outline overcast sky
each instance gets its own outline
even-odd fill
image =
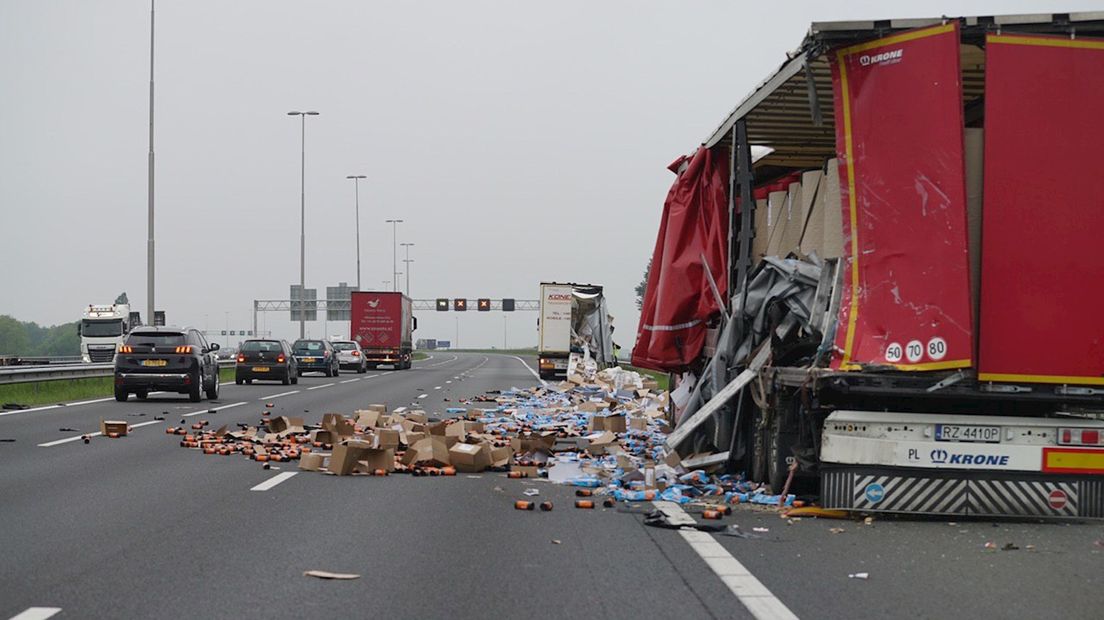
[[[300,122],[288,110],[318,110],[321,114],[306,121],[307,287],[319,289],[356,280],[353,174],[361,174],[362,288],[379,290],[392,275],[392,230],[383,220],[399,218],[398,242],[412,242],[411,296],[536,299],[541,280],[589,282],[606,286],[620,344],[631,349],[638,319],[633,290],[652,251],[665,196],[673,178],[666,165],[704,140],[743,96],[778,66],[814,21],[1093,10],[1090,2],[775,2],[569,1],[541,2],[450,0],[433,2],[160,0],[156,16],[156,109],[157,307],[167,311],[170,323],[222,330],[251,328],[253,299],[287,299],[289,284],[299,282]],[[148,0],[0,0],[0,313],[46,325],[74,321],[88,303],[109,303],[123,290],[145,316],[149,49]],[[535,313],[467,313],[458,320],[461,346],[502,346],[505,326],[510,348],[535,345]],[[421,312],[417,337],[456,339],[455,314]],[[290,340],[299,332],[286,313],[269,313],[260,325]],[[322,321],[307,326],[315,337],[325,334]],[[346,333],[348,324],[328,325],[328,334]]]

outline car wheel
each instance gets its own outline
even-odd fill
[[[340,367],[339,365],[335,365],[333,369],[333,376],[336,377],[340,376]]]
[[[252,385],[253,381],[253,379],[249,378],[251,379],[246,379],[245,382],[248,385]]]
[[[122,402],[127,401],[129,395],[127,390],[123,388],[119,387],[115,387],[114,392],[115,400]]]
[[[291,380],[288,376],[284,376],[281,381],[282,385],[288,385],[292,381]]]
[[[207,400],[217,400],[219,395],[220,387],[220,377],[217,368],[213,378],[211,387],[206,392]]]
[[[148,390],[139,390],[135,392],[136,396],[139,400],[145,400],[147,399],[149,394]]]
[[[235,378],[235,383],[238,385],[242,385],[244,381],[242,378],[238,377]]]
[[[296,385],[298,382],[298,378],[297,376],[293,376],[290,378],[290,382],[292,385]]]
[[[196,375],[193,379],[188,391],[190,402],[200,402],[202,398],[202,373],[198,371]]]

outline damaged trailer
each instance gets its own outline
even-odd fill
[[[724,464],[774,488],[818,488],[825,508],[922,514],[1104,518],[1104,326],[1093,312],[1104,303],[1104,258],[1095,248],[1104,223],[1104,126],[1098,114],[1104,102],[1104,13],[1058,14],[814,23],[797,52],[744,99],[694,154],[671,165],[678,176],[666,203],[632,360],[639,366],[680,373],[684,379],[669,447],[701,464]]]

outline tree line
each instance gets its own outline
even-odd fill
[[[80,339],[77,331],[78,321],[48,327],[39,325],[33,322],[24,322],[7,315],[0,315],[0,356],[17,356],[22,357],[45,356],[75,356],[80,354]]]

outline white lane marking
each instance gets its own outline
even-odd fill
[[[90,438],[93,437],[102,436],[102,432],[96,431],[98,432],[88,433],[46,443],[38,444],[38,447],[51,447],[80,440],[87,436]],[[154,420],[150,421],[129,425],[131,430],[145,426],[162,423],[164,420]]]
[[[353,378],[355,379],[351,379],[340,381],[341,384],[346,384],[356,382],[362,380],[359,378]]]
[[[62,608],[56,607],[31,607],[13,617],[9,620],[45,620],[53,616],[62,611]]]
[[[283,472],[251,488],[250,491],[266,491],[289,479],[297,474],[299,472]]]
[[[57,409],[63,409],[83,405],[99,403],[114,400],[113,396],[106,398],[98,399],[62,404],[56,404],[26,409],[4,411],[0,413],[0,417],[18,414]]]
[[[679,530],[681,535],[755,618],[762,620],[796,620],[797,616],[773,594],[733,556],[709,533],[692,530]],[[676,524],[685,522],[683,517],[693,520],[678,505],[671,502],[654,502],[663,512],[677,518]]]
[[[247,404],[244,401],[240,402],[224,405],[199,411],[192,412],[184,414],[182,417],[190,417],[203,414],[204,413],[208,413],[211,411],[219,411]]]
[[[452,382],[452,380],[446,380],[445,384],[451,384]]]
[[[375,374],[373,375],[369,375],[365,377],[364,378],[364,379],[368,379],[373,378],[380,376],[381,375]]]
[[[425,366],[426,368],[430,368],[439,366],[447,364],[457,360],[460,356],[454,356],[448,360]]]
[[[333,386],[336,383],[328,383],[307,388],[308,391],[326,388]]]
[[[541,379],[539,373],[532,369],[527,362],[526,362],[521,358],[517,356],[510,356],[512,357],[520,362],[532,375],[538,379],[542,385],[547,385],[547,382],[545,380]]]
[[[156,424],[160,424],[165,420],[153,420],[149,421],[130,425],[130,428],[133,429],[151,425]]]
[[[428,394],[421,394],[416,398],[421,399],[423,399],[428,397]]]
[[[439,390],[443,387],[441,386],[436,386],[432,389],[437,390]]]
[[[262,401],[299,393],[299,390],[295,390],[291,391],[268,396],[262,397],[256,400]]]

